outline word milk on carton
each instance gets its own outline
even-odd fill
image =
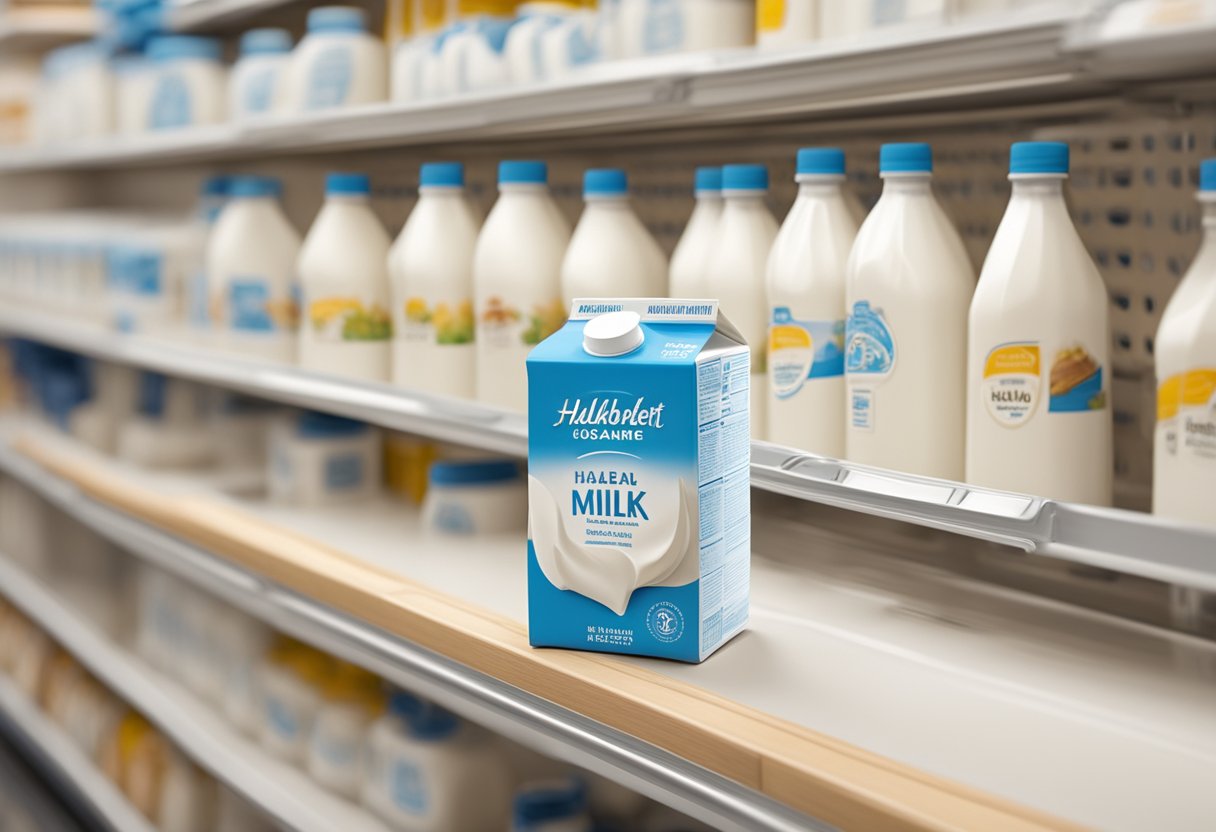
[[[656,299],[575,299],[567,325],[535,348],[528,357],[529,487],[528,597],[530,644],[652,656],[699,663],[747,624],[750,561],[749,420],[749,350],[737,330],[719,314],[717,302]]]

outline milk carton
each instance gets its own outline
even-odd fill
[[[529,628],[531,644],[701,661],[747,625],[750,562],[749,419],[750,351],[738,331],[719,313],[716,300],[575,299],[566,325],[532,351],[527,360],[529,431]]]

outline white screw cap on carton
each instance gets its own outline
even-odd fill
[[[583,338],[584,351],[592,355],[606,357],[620,356],[631,352],[640,347],[644,339],[644,334],[640,325],[641,317],[636,311],[617,311],[603,314],[589,320],[584,327]]]

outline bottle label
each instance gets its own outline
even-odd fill
[[[1050,385],[1049,412],[1057,413],[1095,411],[1105,409],[1107,402],[1107,395],[1104,388],[1103,370],[1099,362],[1079,344],[1057,351],[1050,370]]]
[[[243,96],[243,107],[245,113],[265,113],[270,111],[273,103],[277,70],[270,68],[266,68],[249,77],[246,83]]]
[[[875,425],[874,388],[890,377],[895,365],[896,349],[893,335],[881,309],[873,309],[868,301],[855,302],[846,322],[844,357],[844,367],[849,388],[850,426],[856,430],[872,431]]]
[[[424,816],[428,810],[428,799],[425,780],[418,766],[407,760],[399,759],[392,763],[388,775],[389,794],[393,805],[408,816]]]
[[[341,453],[327,458],[324,463],[324,483],[327,490],[334,491],[346,491],[359,488],[364,480],[364,468],[362,455],[355,453]]]
[[[407,299],[398,310],[399,316],[394,328],[397,339],[416,344],[454,345],[472,344],[474,338],[474,318],[472,301],[468,298],[457,300],[438,300],[415,296]]]
[[[1176,427],[1176,444],[1181,457],[1199,460],[1216,461],[1216,368],[1194,368],[1183,375],[1178,389]]]
[[[980,392],[989,415],[998,423],[1007,427],[1019,427],[1028,422],[1035,412],[1039,403],[1041,390],[1041,369],[1040,348],[1037,342],[1013,342],[1000,345],[991,350],[985,360]]]
[[[506,304],[498,297],[491,297],[485,306],[478,314],[479,324],[477,336],[489,346],[497,348],[516,347],[521,346],[530,348],[538,344],[562,327],[566,320],[566,308],[560,299],[533,304],[530,311],[525,312]]]
[[[644,54],[661,54],[679,50],[683,47],[686,39],[684,19],[681,4],[676,0],[647,0],[646,15],[642,37]]]
[[[324,50],[317,55],[309,74],[305,108],[311,110],[342,106],[346,102],[353,72],[351,49],[346,45],[337,45]]]
[[[837,377],[844,373],[844,353],[845,321],[805,321],[794,319],[788,306],[773,307],[769,330],[768,366],[774,395],[780,399],[793,398],[809,379]]]
[[[757,4],[757,12],[756,26],[758,33],[779,31],[785,25],[786,11],[786,0],[760,0]]]
[[[377,303],[352,296],[328,296],[309,300],[308,305],[309,323],[317,340],[327,342],[370,342],[388,340],[392,335],[392,326],[389,313]]]
[[[154,129],[162,129],[188,126],[192,123],[191,112],[191,98],[189,85],[183,76],[176,72],[167,72],[160,77],[154,91],[149,112],[149,128]]]

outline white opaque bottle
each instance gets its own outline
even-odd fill
[[[511,832],[591,832],[595,828],[589,811],[586,787],[580,779],[572,776],[553,780],[526,784],[516,793]]]
[[[185,296],[185,310],[186,320],[192,335],[201,339],[206,337],[211,327],[211,307],[208,286],[207,261],[207,249],[213,229],[229,197],[230,176],[213,176],[206,179],[201,187],[193,218],[194,242],[192,247],[196,256],[188,275]]]
[[[455,0],[455,21],[438,41],[437,49],[440,56],[437,94],[456,95],[500,87],[509,82],[510,76],[504,52],[505,43],[515,22],[515,11],[519,0]]]
[[[667,263],[664,253],[629,204],[627,175],[621,169],[591,169],[584,173],[585,208],[574,230],[562,264],[561,279],[563,303],[568,308],[575,297],[667,297]]]
[[[504,755],[487,732],[407,693],[396,693],[390,698],[389,713],[374,724],[369,734],[367,772],[363,787],[364,801],[395,828],[416,832],[446,832],[450,830],[504,829],[509,815],[509,775]]]
[[[709,261],[723,206],[721,190],[721,167],[700,167],[695,170],[694,193],[695,201],[693,211],[672,255],[669,270],[669,291],[672,298],[703,298],[710,297],[707,279]]]
[[[768,338],[769,402],[768,441],[840,459],[845,454],[845,415],[844,348],[847,262],[858,228],[844,194],[845,156],[839,148],[804,148],[798,152],[796,166],[798,195],[777,236],[767,263],[767,289],[770,311]]]
[[[617,0],[608,6],[620,56],[626,58],[737,48],[753,44],[755,35],[755,18],[754,3],[748,0]]]
[[[717,298],[723,313],[737,328],[750,346],[751,354],[749,400],[753,439],[764,439],[767,432],[767,387],[766,351],[769,314],[765,285],[767,260],[779,228],[765,202],[768,190],[768,171],[764,165],[726,165],[722,173],[723,211],[710,251],[707,274],[708,297]]]
[[[155,68],[147,122],[150,129],[171,129],[218,123],[226,118],[227,71],[221,61],[221,46],[218,40],[188,35],[167,35],[153,38],[149,43],[147,53]]]
[[[1095,505],[1109,505],[1112,495],[1113,460],[1110,388],[1108,297],[1103,280],[1075,229],[1063,197],[1063,183],[1068,174],[1069,146],[1056,142],[1025,142],[1012,145],[1010,168],[1012,196],[984,264],[969,312],[966,477],[970,484]]]
[[[932,153],[928,144],[885,144],[880,153],[880,173],[884,180],[883,194],[859,230],[848,264],[845,354],[846,390],[846,453],[851,461],[932,477],[961,481],[964,473],[964,447],[967,317],[976,279],[961,238],[931,191]]]
[[[370,185],[367,175],[351,173],[332,173],[327,176],[325,202],[304,239],[297,267],[303,301],[299,340],[299,363],[304,368],[360,380],[389,381],[391,322],[389,314],[389,285],[387,262],[391,239],[369,205]]]
[[[282,110],[289,112],[320,110],[383,101],[388,97],[388,61],[384,44],[368,32],[363,9],[341,6],[329,6],[311,9],[308,15],[307,32],[293,51],[284,80]]]
[[[1216,514],[1212,505],[1212,494],[1216,492],[1216,158],[1201,163],[1199,198],[1202,205],[1203,240],[1196,257],[1166,307],[1154,342],[1158,388],[1158,417],[1154,445],[1153,511],[1158,515],[1191,523],[1216,526]]]
[[[757,46],[768,49],[780,49],[810,42],[817,37],[819,26],[819,8],[821,0],[756,0],[756,30]],[[833,0],[822,0],[822,2],[833,2]]]
[[[238,121],[270,113],[276,105],[289,60],[292,46],[290,34],[283,28],[260,28],[246,31],[240,39],[240,55],[232,70],[229,87],[229,103],[230,119]]]
[[[295,360],[298,314],[295,270],[301,247],[301,237],[282,211],[279,201],[281,185],[278,179],[256,176],[236,176],[229,182],[229,198],[217,219],[206,249],[207,284],[215,342],[222,347],[241,354],[290,363]]]
[[[526,356],[530,350],[564,324],[568,310],[561,300],[561,265],[571,234],[568,222],[547,189],[547,165],[537,161],[503,161],[499,167],[499,198],[488,216],[476,243],[474,258],[474,291],[477,398],[485,404],[526,412],[527,402]]]
[[[389,253],[389,270],[392,282],[393,334],[392,381],[403,387],[465,398],[473,398],[475,366],[473,295],[473,253],[479,229],[479,217],[464,191],[464,167],[458,163],[430,163],[421,165],[418,201]]]

